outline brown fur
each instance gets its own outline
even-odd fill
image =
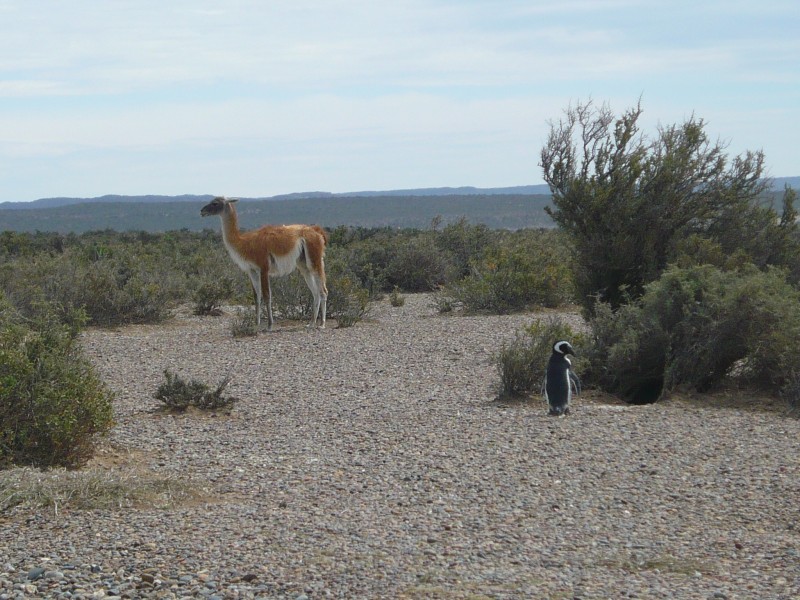
[[[272,266],[283,266],[283,271],[278,271],[276,275],[288,274],[297,267],[308,281],[308,276],[318,277],[323,303],[326,301],[327,293],[324,257],[328,236],[322,228],[316,225],[266,225],[254,230],[243,232],[239,230],[237,213],[233,202],[223,198],[216,198],[201,210],[201,216],[219,215],[222,221],[223,235],[226,243],[243,259],[258,268],[262,299],[266,300],[268,306],[269,326],[272,327],[269,278]],[[277,265],[281,258],[285,259],[298,251],[298,246],[304,242],[304,249],[299,252],[293,265],[286,262]],[[322,327],[325,322],[325,308],[323,304],[322,310]],[[254,289],[256,297],[258,311],[258,292]],[[306,258],[312,267],[309,271],[306,262]],[[316,313],[313,317],[316,323]]]

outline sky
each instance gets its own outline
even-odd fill
[[[304,191],[338,192],[455,186],[500,187],[543,183],[539,155],[551,125],[577,102],[607,103],[617,115],[641,101],[644,133],[694,117],[705,120],[707,134],[726,143],[731,157],[749,150],[763,150],[771,177],[800,176],[800,4],[795,0],[391,0],[70,0],[0,0],[0,202],[62,196],[218,194],[255,198]]]

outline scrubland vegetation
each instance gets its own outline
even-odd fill
[[[794,190],[786,189],[780,209],[764,204],[764,157],[756,152],[732,158],[706,138],[703,122],[693,118],[680,125],[662,128],[652,139],[639,134],[637,107],[616,118],[607,108],[585,104],[568,110],[563,120],[553,125],[541,157],[545,178],[553,191],[553,206],[548,210],[559,229],[496,230],[462,220],[442,226],[437,218],[425,230],[336,226],[331,230],[327,256],[329,316],[341,327],[352,326],[368,315],[370,302],[389,294],[393,306],[402,307],[404,293],[431,291],[439,311],[467,314],[516,312],[543,307],[580,307],[589,325],[582,335],[554,321],[532,325],[495,355],[504,394],[524,395],[538,390],[543,365],[556,338],[569,337],[578,351],[584,382],[633,402],[652,402],[668,391],[685,386],[703,393],[732,376],[782,395],[797,407],[800,384],[800,295],[800,244]],[[72,234],[2,232],[0,244],[0,466],[15,463],[76,466],[91,454],[93,437],[111,427],[111,397],[81,355],[75,337],[86,324],[103,327],[162,322],[179,305],[190,304],[196,315],[218,315],[224,305],[253,305],[248,281],[230,261],[217,232],[184,230],[158,234],[106,231]],[[309,318],[311,296],[297,274],[272,281],[277,318],[291,320]],[[188,403],[185,385],[169,374],[165,402]],[[250,310],[236,318],[231,336],[257,334]]]

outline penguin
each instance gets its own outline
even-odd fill
[[[553,351],[549,360],[543,384],[543,394],[549,405],[549,415],[556,416],[567,415],[569,411],[569,404],[572,397],[572,389],[574,385],[576,394],[580,394],[581,384],[579,379],[572,370],[568,354],[575,356],[575,352],[568,341],[558,341],[553,346]]]

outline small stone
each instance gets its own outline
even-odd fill
[[[27,575],[27,579],[31,581],[35,581],[41,578],[46,572],[44,568],[40,567],[37,567],[30,570]]]

